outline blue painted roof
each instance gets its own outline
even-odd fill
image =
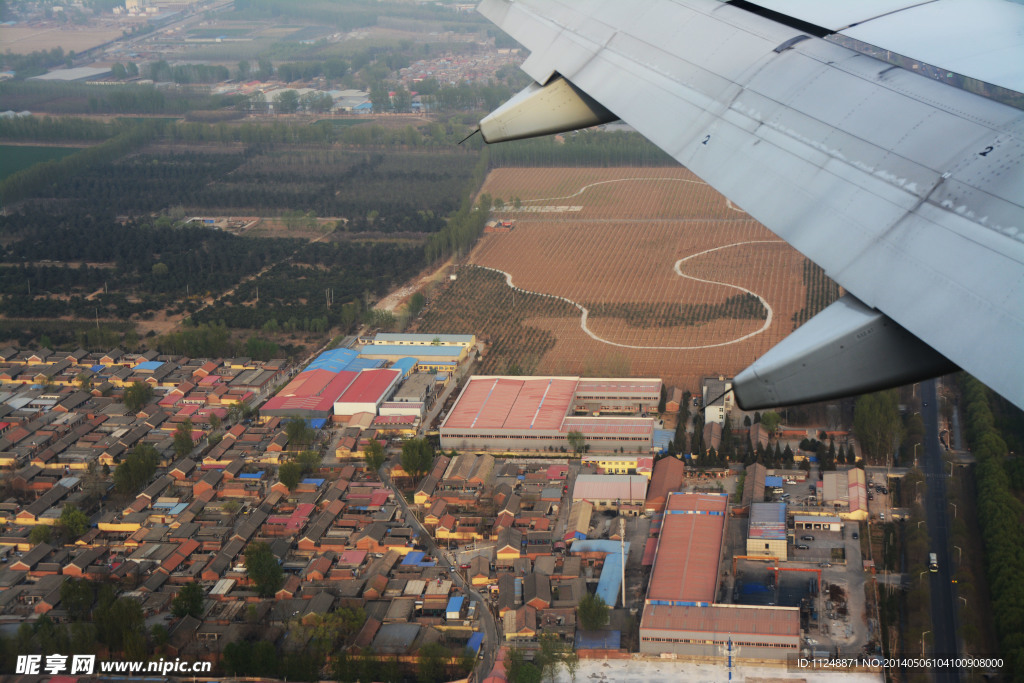
[[[619,541],[596,539],[584,539],[573,542],[571,549],[572,554],[588,552],[603,552],[607,553],[605,557],[596,592],[605,602],[610,607],[614,607],[618,599],[618,595],[621,584],[622,550]],[[629,553],[630,543],[626,541],[624,550],[627,558]]]
[[[420,333],[378,333],[375,337],[375,341],[385,343],[403,342],[413,344],[417,343],[422,344],[431,344],[436,338],[440,343],[470,344],[473,340],[474,335],[464,334],[442,334]]]
[[[405,555],[401,563],[402,566],[416,565],[421,562],[425,555],[425,552],[421,551],[411,551]]]
[[[674,430],[663,430],[655,429],[653,439],[653,447],[662,452],[667,451],[669,445],[674,437]]]
[[[243,473],[236,476],[240,479],[257,480],[262,479],[265,472],[262,471],[254,473]]]
[[[457,358],[465,351],[464,347],[456,346],[417,346],[401,345],[376,344],[365,346],[362,350],[363,355],[387,355],[419,357],[444,357]]]
[[[779,476],[765,476],[765,485],[771,487],[779,487],[783,486],[783,477]]]
[[[90,370],[94,372],[98,373],[106,369],[106,366],[102,365],[92,365],[94,366],[90,366]]]
[[[315,418],[309,420],[309,425],[314,429],[318,430],[323,428],[326,422],[326,418]]]
[[[451,598],[450,599],[445,612],[461,612],[464,600],[464,596],[456,596]]]
[[[401,370],[404,376],[409,375],[413,370],[418,362],[416,358],[406,357],[398,360],[393,363],[392,368],[395,369]]]
[[[574,646],[575,649],[607,649],[616,650],[620,649],[621,637],[621,631],[585,631],[577,629]]]
[[[356,359],[358,354],[354,350],[343,348],[326,351],[318,356],[306,369],[309,370],[322,369],[334,372],[339,372],[346,369],[351,362]]]
[[[153,371],[157,369],[163,365],[163,363],[158,361],[148,361],[137,364],[134,368],[138,370],[149,371]]]
[[[379,359],[355,358],[346,366],[345,370],[350,371],[358,371],[364,369],[373,369],[382,367],[386,361]]]
[[[474,632],[470,637],[465,647],[475,654],[479,651],[483,640],[483,633],[479,632]]]
[[[301,483],[306,484],[310,484],[314,485],[318,487],[322,485],[326,480],[322,478],[304,478]]]

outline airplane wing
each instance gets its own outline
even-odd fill
[[[1024,409],[1024,110],[1024,5],[1008,0],[862,0],[854,4],[802,0],[644,0],[482,0],[480,11],[531,51],[522,67],[536,82],[480,122],[484,139],[493,142],[579,128],[619,117],[819,265],[850,294],[805,324],[734,379],[737,401],[746,408],[785,405],[893,386],[962,367]]]

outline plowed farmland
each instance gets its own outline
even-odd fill
[[[508,367],[536,373],[622,374],[661,377],[668,383],[697,391],[701,377],[713,374],[733,375],[788,334],[793,328],[836,297],[837,290],[814,265],[684,168],[643,168],[533,169],[511,168],[492,171],[481,190],[500,200],[493,217],[515,222],[511,233],[483,235],[456,282],[439,295],[422,329],[445,332],[458,317],[458,332],[473,332],[494,342],[483,371],[504,372]],[[473,265],[508,273],[516,290],[516,312],[497,306],[498,289],[506,289],[509,306],[513,294],[503,276],[490,270],[468,277]],[[522,350],[514,341],[521,334]]]

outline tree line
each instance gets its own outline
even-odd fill
[[[79,82],[25,81],[12,80],[0,83],[0,99],[6,108],[59,114],[181,115],[192,110],[222,109],[233,106],[242,100],[242,96],[230,95],[215,95],[187,90],[170,90],[158,89],[152,85],[131,83],[106,85],[102,87]]]
[[[138,124],[101,143],[56,160],[39,163],[9,176],[0,182],[0,202],[5,206],[48,190],[55,189],[64,181],[74,176],[85,176],[94,167],[110,163],[153,139],[160,131],[161,123],[151,121]]]
[[[638,133],[622,131],[608,131],[597,129],[589,129],[560,136],[552,136],[502,143],[491,148],[490,160],[493,167],[547,166],[576,166],[599,167],[624,166],[674,166],[678,163],[670,156]]]
[[[1024,504],[1013,494],[1005,464],[1019,460],[1021,456],[1010,456],[1006,442],[996,425],[988,389],[972,376],[961,374],[960,385],[964,401],[967,436],[977,463],[975,470],[978,522],[981,529],[994,621],[1005,663],[1004,671],[1015,672],[1024,671],[1024,590],[1019,579],[1024,573],[1024,529],[1021,524],[1024,513]]]

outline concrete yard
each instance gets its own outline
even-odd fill
[[[716,683],[729,680],[729,670],[725,665],[699,664],[679,661],[625,660],[580,660],[580,666],[576,678],[577,682],[642,683],[676,683],[681,682],[704,683]],[[805,681],[809,683],[878,683],[883,680],[882,673],[848,673],[836,671],[789,672],[785,667],[763,667],[735,666],[730,680],[750,683],[776,681]],[[563,668],[556,679],[557,683],[571,683],[571,679]]]

